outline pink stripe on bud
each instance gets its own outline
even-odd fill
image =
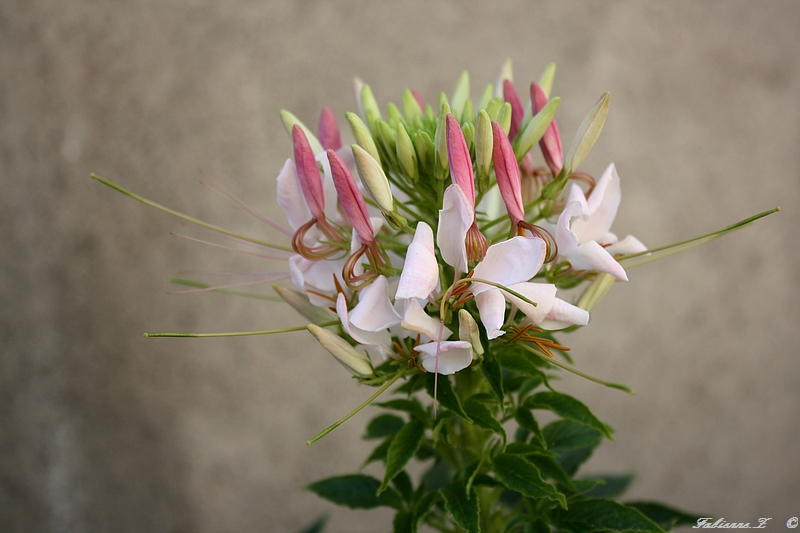
[[[522,201],[520,170],[512,147],[502,128],[497,122],[493,120],[492,124],[493,138],[493,160],[498,186],[512,222],[516,226],[524,220],[524,209]]]
[[[332,150],[327,149],[327,156],[330,163],[332,176],[339,200],[346,214],[362,243],[368,245],[374,242],[375,238],[366,205],[353,177],[342,159]]]
[[[335,117],[330,108],[326,106],[323,109],[320,116],[318,128],[318,139],[325,150],[331,149],[337,152],[342,146],[339,128]]]
[[[411,92],[420,107],[420,109],[424,111],[425,107],[421,94],[417,89],[412,89]]]
[[[539,143],[544,158],[553,175],[557,175],[563,166],[563,152],[559,130],[555,119],[553,119],[548,127]],[[533,82],[530,89],[532,106],[532,111],[534,115],[547,105],[548,99],[539,83]]]
[[[469,207],[474,211],[475,198],[474,177],[473,169],[468,148],[461,128],[457,120],[452,114],[448,114],[446,118],[446,132],[447,148],[449,164],[452,181],[460,186],[470,203]]]
[[[324,221],[324,195],[321,175],[308,140],[300,125],[293,125],[292,134],[294,149],[294,159],[299,183],[304,197],[314,219]]]
[[[516,90],[513,84],[510,80],[506,79],[503,82],[503,99],[510,104],[512,109],[511,124],[509,134],[509,138],[515,138],[520,128],[524,112],[523,106]]]

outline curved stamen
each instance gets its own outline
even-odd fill
[[[522,221],[517,224],[518,235],[523,236],[526,229],[535,237],[539,237],[544,241],[546,246],[545,261],[546,264],[555,260],[558,254],[558,246],[556,240],[550,232],[540,226],[524,221]]]
[[[310,229],[316,226],[325,233],[324,229],[326,225],[332,230],[332,235],[337,238],[330,240],[343,241],[343,236],[339,233],[327,223],[323,225],[318,219],[313,219],[298,228],[293,236],[292,241],[292,247],[294,251],[306,259],[315,261],[329,259],[342,251],[341,247],[328,243],[323,242],[314,246],[307,246],[304,241],[306,235]]]

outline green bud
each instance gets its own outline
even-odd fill
[[[351,112],[347,112],[346,117],[353,133],[357,143],[373,157],[376,161],[380,162],[381,160],[375,143],[369,131],[366,126],[358,115]]]
[[[576,304],[576,306],[589,312],[607,293],[616,280],[611,274],[605,273],[599,273],[582,294]]]
[[[491,120],[496,120],[505,103],[503,99],[498,97],[491,100],[488,105],[486,109],[488,115]]]
[[[487,108],[489,104],[493,97],[493,84],[487,84],[479,101],[477,108],[479,110]]]
[[[451,102],[452,113],[461,120],[465,118],[463,113],[465,104],[469,96],[470,87],[469,82],[469,75],[467,71],[463,71],[459,79],[454,92]]]
[[[462,126],[462,130],[468,149],[474,148],[475,130],[475,125],[471,122],[467,122]]]
[[[396,132],[393,126],[389,123],[380,119],[377,123],[377,129],[379,133],[379,137],[386,149],[393,154],[395,150],[396,140]]]
[[[310,332],[326,350],[334,356],[336,360],[350,372],[357,377],[365,378],[374,377],[374,372],[370,360],[366,355],[359,352],[345,340],[334,333],[328,330],[312,324],[307,327]]]
[[[506,102],[503,105],[496,119],[506,135],[508,135],[510,130],[512,114],[512,109],[510,103]]]
[[[375,116],[376,118],[381,119],[382,117],[379,107],[374,97],[372,90],[368,84],[363,84],[360,95],[361,105],[366,118],[368,119],[371,111]]]
[[[564,167],[569,175],[577,168],[584,159],[598,138],[602,130],[607,114],[610,103],[610,93],[605,92],[584,119],[579,127],[567,153],[564,160]]]
[[[441,110],[442,104],[447,104],[448,106],[448,113],[452,111],[450,111],[449,102],[447,96],[444,92],[441,92],[439,96],[439,100],[438,105]]]
[[[280,116],[285,129],[291,138],[293,125],[299,125],[308,139],[311,148],[315,155],[325,151],[315,135],[293,114],[286,110],[280,110]]]
[[[420,131],[413,137],[414,145],[418,159],[419,169],[423,171],[426,174],[432,174],[434,170],[435,158],[435,145],[434,141],[426,131]]]
[[[395,210],[394,201],[388,180],[379,162],[360,146],[356,144],[351,145],[357,169],[357,170],[365,189],[368,194],[382,212],[390,212]]]
[[[491,125],[491,121],[488,114],[485,110],[481,109],[478,114],[474,145],[475,145],[476,167],[477,173],[476,178],[476,182],[479,192],[483,193],[488,190],[489,182],[489,175],[492,163],[493,145],[493,134]]]
[[[536,115],[530,120],[512,144],[517,160],[520,161],[533,147],[543,136],[554,117],[557,108],[560,102],[560,97],[556,97],[549,101],[547,105]]]
[[[450,114],[451,110],[446,100],[446,96],[442,93],[444,99],[440,105],[438,121],[434,139],[436,151],[435,158],[437,170],[447,171],[449,167],[449,162],[447,149],[446,126],[446,116]],[[437,175],[440,179],[446,179],[446,173],[439,172]]]
[[[365,111],[366,119],[366,124],[368,127],[370,133],[374,136],[378,136],[378,128],[377,123],[383,120],[382,119],[379,113],[378,115],[374,110],[370,109],[370,110]]]
[[[390,212],[382,212],[384,218],[387,222],[394,230],[399,231],[404,229],[408,227],[408,220],[404,217],[395,209],[394,211]]]
[[[544,93],[548,98],[552,89],[553,82],[556,69],[556,64],[552,61],[545,69],[542,74],[538,82]]]
[[[283,300],[291,306],[310,322],[317,323],[324,323],[333,321],[338,319],[338,316],[327,308],[313,305],[306,294],[290,288],[274,283],[273,288]]]
[[[474,353],[481,356],[484,352],[482,345],[478,326],[470,312],[465,309],[461,309],[458,314],[459,324],[459,339],[463,341],[468,341],[472,346]]]
[[[415,97],[409,89],[405,89],[402,96],[403,109],[406,120],[411,124],[417,117],[421,117],[423,112]]]
[[[495,86],[495,97],[503,97],[503,81],[507,79],[513,82],[513,76],[512,63],[510,58],[504,62],[502,67]]]
[[[462,121],[472,120],[474,115],[474,111],[473,106],[471,99],[467,99],[463,107],[462,115]]]
[[[396,140],[397,138],[396,149],[397,157],[401,168],[405,176],[409,182],[414,183],[419,180],[419,171],[417,165],[417,155],[413,143],[403,124],[398,122],[396,130]]]
[[[403,122],[404,120],[398,108],[393,103],[389,103],[387,107],[387,111],[388,119],[389,124],[394,127],[398,123]]]

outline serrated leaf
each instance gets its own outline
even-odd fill
[[[464,405],[464,410],[474,423],[482,428],[490,430],[500,435],[503,440],[504,447],[507,441],[506,432],[500,423],[486,406],[478,400],[470,397]]]
[[[394,435],[387,438],[379,445],[375,448],[365,461],[362,466],[366,466],[366,465],[378,460],[385,461],[391,441],[393,440]]]
[[[420,418],[426,418],[427,416],[425,410],[419,401],[415,398],[409,399],[395,399],[379,403],[372,404],[378,406],[388,409],[406,412]]]
[[[502,405],[504,400],[503,379],[501,365],[491,350],[486,350],[484,354],[484,358],[480,368],[492,391]]]
[[[551,411],[563,418],[598,430],[610,440],[613,440],[612,436],[613,430],[605,424],[599,421],[583,403],[576,399],[566,394],[554,392],[540,392],[526,399],[522,407],[528,409],[546,409]]]
[[[624,493],[630,485],[634,479],[634,475],[608,475],[604,476],[593,476],[589,478],[599,482],[589,490],[584,492],[584,496],[588,498],[601,498],[616,499]]]
[[[577,492],[577,489],[572,479],[559,462],[557,462],[554,458],[537,454],[528,457],[529,461],[539,468],[542,475],[566,487],[573,492]]]
[[[589,499],[572,503],[568,512],[561,509],[554,510],[550,515],[550,521],[559,530],[568,533],[582,533],[614,531],[633,533],[663,533],[663,529],[635,508],[625,506],[614,501],[601,499]]]
[[[386,469],[383,481],[378,489],[378,495],[387,489],[389,482],[404,469],[405,466],[418,450],[424,437],[425,426],[421,421],[415,420],[406,424],[394,437],[387,453],[386,465]]]
[[[531,498],[547,498],[554,501],[558,501],[563,508],[567,507],[566,499],[553,485],[543,480],[539,469],[519,455],[505,453],[497,456],[492,460],[494,472],[499,480],[508,488]]]
[[[533,414],[527,409],[520,408],[515,411],[515,419],[520,427],[532,433],[539,441],[543,447],[546,447],[547,445],[542,432]]]
[[[558,455],[546,449],[535,443],[539,441],[534,441],[534,443],[517,442],[511,443],[507,446],[505,453],[527,456],[528,455],[536,455],[556,458]]]
[[[709,516],[709,514],[697,514],[684,512],[656,502],[626,502],[625,505],[636,509],[665,530],[670,530],[677,526],[696,525],[699,518]]]
[[[441,406],[446,408],[458,416],[471,423],[472,421],[464,410],[448,376],[444,375],[440,375],[438,381],[438,390],[437,399]],[[433,398],[434,397],[435,375],[430,373],[426,382],[427,393]]]
[[[600,432],[593,428],[567,420],[559,420],[549,424],[542,429],[548,448],[567,449],[576,449],[589,447],[594,448],[600,443],[602,436]]]
[[[367,426],[366,433],[363,437],[365,439],[375,439],[384,437],[396,433],[405,425],[405,421],[401,418],[390,414],[381,414],[370,421]]]
[[[459,527],[470,533],[480,533],[480,523],[479,516],[480,510],[478,496],[474,488],[467,493],[457,490],[442,490],[441,492],[445,500],[445,508]]]
[[[354,474],[329,478],[310,484],[306,488],[319,496],[336,504],[348,507],[352,509],[369,509],[381,506],[387,506],[397,508],[401,505],[401,500],[395,492],[390,490],[378,495],[377,492],[381,483],[376,479],[370,476],[359,474]]]

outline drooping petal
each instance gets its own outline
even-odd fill
[[[628,279],[624,269],[619,262],[614,259],[609,252],[595,241],[590,241],[580,245],[576,248],[564,254],[564,258],[577,270],[586,270],[602,272],[606,272],[623,281],[627,281]]]
[[[475,197],[474,176],[472,163],[467,145],[461,128],[457,120],[452,114],[448,114],[446,118],[446,135],[448,159],[452,181],[460,187],[465,194],[469,205],[474,209]]]
[[[610,229],[616,215],[621,199],[620,179],[612,162],[606,170],[587,199],[587,212],[583,213],[583,216],[572,223],[572,229],[578,236],[581,243],[601,239]]]
[[[493,339],[505,334],[505,331],[499,329],[504,325],[505,317],[506,301],[502,293],[499,289],[493,288],[475,295],[475,299],[480,315],[481,320],[487,333],[488,339]]]
[[[467,271],[467,255],[465,243],[466,235],[473,221],[473,212],[464,193],[458,185],[452,184],[445,190],[443,198],[443,206],[439,213],[439,224],[437,234],[437,241],[443,260],[455,269],[457,278],[463,273]]]
[[[545,320],[546,316],[551,310],[554,304],[556,291],[556,286],[552,284],[526,282],[513,285],[508,287],[530,300],[538,305],[534,306],[527,302],[505,291],[501,291],[506,300],[512,303],[531,320],[534,324],[538,324]]]
[[[582,212],[582,208],[580,202],[573,201],[568,203],[560,215],[556,225],[555,234],[559,256],[564,256],[568,254],[579,245],[579,238],[571,229],[571,224],[573,217],[579,216]]]
[[[411,298],[406,301],[404,315],[401,324],[402,328],[426,336],[428,340],[437,340],[440,328],[442,329],[442,340],[448,339],[452,333],[447,327],[442,326],[441,322],[425,312],[419,300],[415,298]]]
[[[548,330],[557,330],[574,325],[587,325],[589,321],[589,315],[588,311],[581,309],[558,298],[555,298],[554,305],[543,321],[537,324],[542,328]]]
[[[307,204],[304,199],[297,176],[294,162],[288,158],[277,178],[277,201],[279,205],[283,210],[292,229],[296,230],[312,218]]]
[[[616,243],[606,247],[607,252],[613,256],[620,254],[628,254],[639,253],[647,250],[646,246],[634,236],[628,235],[622,240]]]
[[[451,375],[469,366],[472,361],[472,348],[470,343],[466,341],[443,341],[439,343],[433,342],[417,346],[415,350],[422,354],[420,360],[423,367],[429,372],[437,372],[444,375]],[[438,370],[436,360],[437,346],[438,344]]]
[[[413,241],[408,247],[404,264],[395,298],[415,298],[426,299],[434,290],[438,282],[439,271],[434,249],[433,232],[427,223],[420,221],[417,226]]]
[[[498,123],[494,120],[492,124],[493,140],[493,151],[492,155],[498,186],[509,215],[515,225],[524,220],[525,216],[522,199],[520,170],[509,140]]]
[[[350,314],[350,323],[364,331],[376,331],[383,330],[400,323],[402,319],[396,312],[393,307],[388,295],[388,286],[387,277],[379,276],[371,283],[362,289],[359,293],[359,302]]]
[[[485,259],[475,267],[473,277],[479,279],[485,279],[506,286],[529,280],[538,272],[544,261],[546,250],[546,243],[541,239],[536,237],[532,238],[519,236],[493,245],[488,248]],[[493,287],[485,284],[476,282],[471,292],[476,295]]]
[[[379,361],[375,361],[379,364],[384,361],[389,357],[395,357],[391,341],[391,337],[388,330],[371,331],[364,330],[353,325],[350,319],[346,301],[344,295],[340,293],[337,298],[336,309],[341,321],[342,326],[346,333],[357,342],[366,346],[374,347],[377,352]],[[375,354],[374,349],[369,352]]]

